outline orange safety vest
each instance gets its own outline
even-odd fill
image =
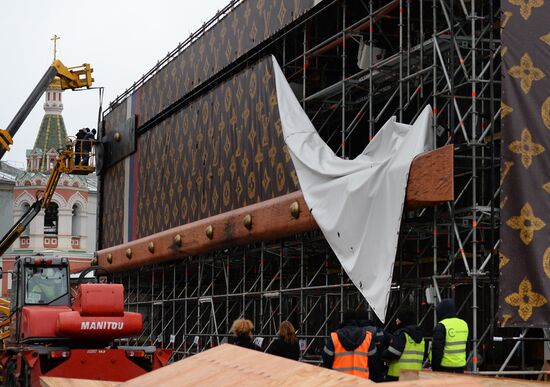
[[[349,374],[369,379],[368,356],[374,353],[369,353],[372,337],[372,333],[367,330],[364,341],[353,351],[347,351],[341,343],[336,332],[332,332],[331,336],[334,346],[334,360],[332,369]]]

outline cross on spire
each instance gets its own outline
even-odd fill
[[[56,51],[57,53],[56,44],[58,39],[59,41],[60,37],[55,34],[54,35],[50,40],[52,40],[54,44],[53,50],[54,58],[54,62],[56,59]]]

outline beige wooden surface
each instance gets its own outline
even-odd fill
[[[42,387],[160,387],[211,386],[219,387],[276,386],[294,386],[317,387],[340,386],[344,387],[374,385],[371,381],[304,363],[298,362],[227,344],[225,344],[187,358],[124,383],[61,378],[41,377]],[[382,384],[389,387],[434,387],[438,386],[451,387],[473,386],[486,387],[530,387],[548,385],[548,383],[525,381],[518,379],[487,377],[478,377],[426,371],[418,372],[412,371],[402,375],[409,380]]]
[[[243,387],[248,386],[309,386],[314,387],[337,386],[360,386],[373,385],[370,381],[319,367],[228,344],[224,344],[214,348],[182,360],[163,368],[139,377],[121,385],[135,387],[194,386],[214,386],[218,387],[235,386]]]
[[[42,387],[110,387],[119,386],[120,382],[97,381],[93,380],[77,379],[62,378],[54,377],[41,377],[40,382]]]

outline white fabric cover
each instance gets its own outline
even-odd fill
[[[413,125],[397,123],[395,117],[386,122],[362,153],[353,160],[344,160],[337,156],[320,137],[292,91],[274,57],[273,63],[279,109],[284,138],[292,158],[306,203],[325,237],[348,275],[363,295],[380,320],[384,322],[388,303],[402,215],[410,166],[415,156],[429,149],[432,142],[430,126],[432,121],[431,108],[426,107]]]

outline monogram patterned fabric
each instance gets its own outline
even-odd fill
[[[276,1],[256,0],[248,0],[243,2],[187,48],[153,77],[145,83],[141,90],[138,103],[141,105],[140,124],[144,124],[170,105],[187,94],[256,46],[266,40],[303,14],[313,6],[314,0],[280,0]],[[106,118],[106,129],[119,127],[122,123],[120,115],[113,114],[125,104],[121,103]]]
[[[550,78],[548,63],[550,55],[550,31],[547,20],[550,13],[550,4],[542,0],[503,0],[502,41],[503,68],[502,120],[503,144],[502,149],[501,236],[502,242],[499,267],[501,271],[500,288],[500,317],[502,326],[535,327],[548,327],[550,323],[550,108]]]
[[[130,169],[127,175],[136,177],[128,179],[130,200],[125,200],[130,225],[128,239],[138,238],[227,211],[289,193],[298,189],[298,181],[282,135],[271,59],[267,58],[230,79],[139,137],[137,151],[128,164]],[[105,177],[104,223],[109,222],[102,236],[103,248],[123,243],[119,233],[110,232],[112,225],[107,219],[112,211],[117,212],[120,204],[119,195],[124,183],[114,197],[110,199],[114,184],[119,184],[119,174],[110,170]],[[121,221],[119,229],[126,229]],[[117,163],[114,169],[123,163]]]
[[[125,181],[124,166],[124,162],[119,162],[105,172],[103,179],[101,200],[102,200],[101,232],[100,241],[102,246],[112,246],[123,242],[124,197],[124,187]]]

